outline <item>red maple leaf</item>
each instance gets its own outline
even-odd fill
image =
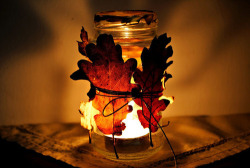
[[[125,62],[122,58],[122,51],[120,45],[115,45],[113,38],[111,35],[102,34],[97,38],[96,45],[92,43],[85,45],[86,37],[85,33],[82,31],[83,36],[81,35],[83,42],[78,42],[80,53],[87,56],[90,61],[86,60],[81,60],[78,62],[79,70],[75,72],[70,77],[75,80],[82,79],[89,80],[91,84],[91,88],[88,94],[90,98],[93,102],[92,104],[96,109],[100,111],[100,114],[95,115],[94,117],[97,127],[105,134],[113,134],[120,135],[122,131],[126,127],[122,120],[126,118],[127,114],[131,109],[128,110],[125,105],[132,99],[126,97],[118,98],[109,94],[110,91],[125,92],[131,92],[133,88],[137,88],[138,86],[130,83],[132,75],[136,69],[137,65],[137,61],[134,59],[130,59]]]
[[[165,83],[168,79],[173,77],[165,71],[167,67],[173,63],[174,61],[166,62],[168,58],[172,56],[173,52],[171,45],[165,48],[167,44],[172,40],[165,33],[157,38],[155,37],[152,41],[151,45],[149,49],[145,48],[143,50],[141,56],[143,71],[137,69],[133,75],[135,83],[139,84],[142,89],[143,97],[135,99],[135,103],[142,107],[142,110],[137,111],[138,116],[141,123],[144,128],[150,128],[151,132],[154,132],[158,130],[158,123],[161,118],[159,112],[165,110],[169,103],[168,99],[159,100],[159,97],[163,95],[163,91],[164,89]]]

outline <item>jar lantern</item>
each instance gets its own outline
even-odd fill
[[[143,159],[151,156],[161,149],[164,139],[165,134],[161,126],[162,111],[173,101],[173,97],[165,97],[162,93],[165,87],[165,82],[172,76],[166,72],[166,68],[173,63],[172,61],[166,62],[168,58],[172,56],[173,53],[171,45],[165,48],[171,39],[164,34],[157,38],[156,33],[158,20],[156,14],[151,11],[143,11],[116,11],[100,12],[95,15],[94,19],[95,27],[95,40],[90,42],[86,31],[82,28],[81,35],[82,40],[79,44],[79,51],[88,58],[78,62],[79,70],[73,73],[70,77],[75,80],[80,79],[90,80],[91,88],[88,94],[89,98],[89,102],[82,102],[80,106],[81,120],[81,125],[89,130],[90,142],[97,151],[109,159],[130,160],[134,160]]]

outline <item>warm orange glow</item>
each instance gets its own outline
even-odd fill
[[[113,136],[116,138],[135,138],[143,136],[149,133],[149,128],[143,128],[143,127],[140,122],[138,118],[137,111],[137,110],[141,109],[141,107],[137,105],[136,105],[134,101],[132,101],[128,104],[131,105],[133,107],[133,111],[127,114],[127,117],[121,122],[124,122],[126,126],[126,128],[122,131],[122,135],[120,136]],[[106,135],[110,137],[112,136],[110,135]]]
[[[164,76],[161,80],[162,84],[162,88],[165,89],[165,81],[166,77]]]
[[[129,30],[130,32],[129,28],[125,27],[124,28],[124,36],[125,38],[129,38],[130,34],[130,33]]]
[[[136,59],[138,67],[136,68],[142,69],[141,56],[141,54],[143,47],[135,46],[123,46],[122,44],[121,48],[122,46],[122,57],[125,63],[129,58],[132,58]],[[127,42],[129,43],[138,41],[137,39],[133,39],[129,38],[131,39],[120,39],[118,40],[120,41],[114,40],[116,44],[120,42]]]
[[[169,100],[169,101],[171,105],[174,101],[174,96],[166,97],[167,96],[162,96],[158,99],[160,100],[164,100],[163,99]]]
[[[134,80],[134,77],[132,75],[130,83],[132,84],[136,84]]]
[[[92,106],[92,101],[89,102],[81,102],[80,106],[80,110],[82,114],[81,119],[81,126],[82,126],[87,129],[90,130],[94,129],[93,130],[95,131],[96,130],[96,126],[94,118],[94,115],[101,113]]]
[[[124,122],[126,126],[126,128],[122,131],[122,135],[120,136],[115,135],[115,138],[134,138],[143,136],[149,133],[149,128],[143,128],[138,118],[137,111],[138,110],[142,108],[140,107],[133,102],[135,101],[132,101],[128,104],[131,105],[133,107],[133,111],[127,114],[127,117],[121,122]],[[99,114],[100,114],[100,111],[96,110],[92,105],[92,101],[88,102],[81,102],[80,106],[80,110],[82,114],[81,121],[81,126],[89,130],[92,130],[92,128],[95,133],[97,128],[97,127],[95,123],[94,116],[94,115]],[[111,133],[110,135],[107,135],[105,136],[112,137]]]
[[[133,58],[137,60],[138,68],[141,69],[142,69],[141,57],[141,53],[143,48],[141,47],[136,46],[130,47],[132,46],[122,46],[122,52],[123,52],[122,54],[124,61],[128,60],[129,58]]]

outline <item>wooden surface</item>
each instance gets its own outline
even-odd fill
[[[88,142],[88,131],[80,127],[80,123],[74,123],[70,124],[40,124],[32,125],[0,126],[0,141],[1,153],[5,156],[0,158],[2,163],[6,162],[10,165],[23,165],[27,164],[30,167],[118,167],[173,167],[174,165],[169,147],[165,144],[164,148],[155,155],[143,161],[126,162],[112,161],[107,159],[92,149],[92,147]],[[212,166],[217,167],[223,166],[222,162],[226,159],[226,163],[232,162],[238,164],[242,162],[242,158],[249,154],[250,141],[250,126],[249,122],[250,114],[242,114],[240,115],[217,116],[179,117],[169,118],[170,124],[168,127],[164,128],[167,135],[170,140],[177,155],[178,167],[185,167]]]

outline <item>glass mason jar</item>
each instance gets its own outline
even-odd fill
[[[145,47],[149,48],[151,42],[156,35],[157,25],[158,21],[157,17],[155,13],[151,11],[145,11],[137,10],[135,11],[116,11],[100,12],[96,14],[94,19],[95,23],[95,40],[101,34],[108,34],[112,35],[115,43],[120,45],[122,49],[122,56],[125,61],[130,58],[135,58],[137,61],[137,67],[142,70],[141,60],[140,56],[143,49]],[[126,120],[132,120],[132,123],[128,122],[126,124],[126,128],[121,136],[115,135],[106,135],[101,132],[96,126],[93,127],[91,135],[91,142],[95,149],[109,159],[120,160],[126,161],[127,160],[131,161],[132,160],[144,159],[156,153],[162,147],[163,143],[163,136],[160,129],[153,133],[150,133],[149,128],[143,128],[138,119],[135,103],[131,101],[129,105],[132,105],[134,110],[128,114]],[[133,120],[133,116],[137,117],[137,121]],[[97,111],[92,113],[98,113]]]
[[[121,45],[122,49],[122,54],[124,61],[130,58],[136,58],[139,68],[141,68],[141,58],[140,58],[143,47],[149,47],[153,38],[156,36],[157,27],[158,21],[156,13],[151,11],[137,10],[129,10],[127,11],[114,11],[100,12],[96,13],[94,20],[95,26],[95,39],[101,34],[108,34],[112,35],[115,43]]]

